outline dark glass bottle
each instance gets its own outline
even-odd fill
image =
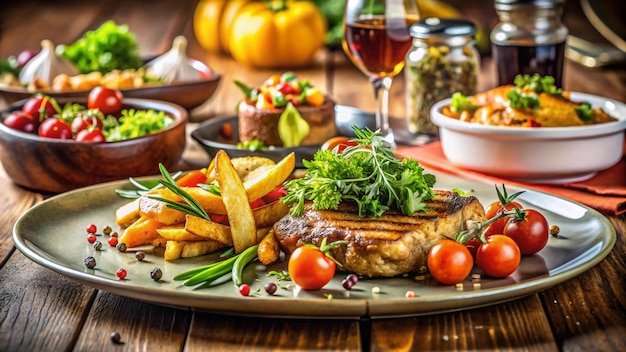
[[[565,46],[568,30],[561,20],[563,10],[564,0],[494,0],[495,8],[498,14],[500,21],[491,33],[492,50],[498,79],[498,85],[512,84],[516,74],[534,74],[554,76],[557,87],[562,87]]]

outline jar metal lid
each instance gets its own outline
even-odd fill
[[[412,37],[420,39],[426,39],[434,37],[440,37],[445,38],[462,36],[463,37],[473,36],[476,32],[476,25],[471,21],[460,19],[442,19],[434,17],[430,17],[421,20],[413,24],[410,29],[410,33]]]
[[[518,6],[531,6],[537,8],[551,8],[563,6],[566,0],[494,0],[495,10],[510,10]]]

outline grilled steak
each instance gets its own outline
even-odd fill
[[[484,208],[476,197],[462,197],[452,192],[435,190],[435,198],[427,202],[428,210],[424,212],[417,212],[410,217],[397,212],[390,211],[377,218],[359,218],[357,206],[347,203],[342,203],[338,210],[313,210],[313,203],[306,203],[303,215],[298,217],[287,215],[274,224],[274,233],[282,248],[289,253],[304,243],[320,244],[325,237],[328,243],[345,239],[349,244],[336,247],[330,252],[337,261],[342,264],[344,270],[368,277],[390,277],[425,269],[427,254],[432,245],[443,236],[453,236],[463,228],[467,220],[482,221],[485,217]]]

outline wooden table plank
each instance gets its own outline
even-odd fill
[[[8,177],[4,169],[0,167],[0,195],[0,268],[2,268],[4,263],[15,250],[12,239],[13,226],[21,214],[35,204],[40,202],[44,198],[39,194],[27,191],[15,185]]]
[[[410,318],[372,321],[372,351],[404,350],[453,351],[467,351],[509,349],[516,349],[522,346],[532,346],[527,350],[542,351],[549,351],[558,350],[556,343],[552,336],[550,326],[543,311],[540,300],[534,295],[511,302],[493,306],[451,313]]]
[[[573,279],[565,282],[541,293],[540,296],[560,347],[564,350],[581,351],[626,351],[626,275],[626,242],[624,230],[624,223],[613,222],[618,228],[617,240],[614,248],[608,256],[595,267]],[[626,215],[622,215],[621,219],[626,219]]]
[[[20,253],[16,251],[0,271],[0,351],[61,351],[71,349],[81,328],[85,313],[93,302],[96,290],[90,288],[34,263]]]
[[[122,350],[133,351],[180,351],[184,349],[186,338],[193,313],[189,310],[185,310],[161,306],[115,295],[100,290],[87,315],[86,320],[75,345],[73,349],[77,351],[118,351]],[[110,336],[113,331],[120,334],[122,345],[113,343]]]
[[[361,351],[358,322],[353,320],[313,320],[275,319],[251,317],[239,317],[215,315],[204,313],[196,313],[189,333],[189,337],[185,348],[187,352],[214,350],[218,351],[286,351],[309,350],[314,349],[332,351]]]

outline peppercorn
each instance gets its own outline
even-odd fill
[[[94,241],[93,248],[97,251],[98,251],[102,249],[102,243],[100,241],[96,241],[95,243]]]
[[[145,253],[142,251],[137,251],[135,254],[136,259],[139,261],[143,261],[145,257]]]
[[[116,249],[120,252],[126,252],[127,248],[126,244],[122,242],[121,242],[116,245]]]
[[[118,241],[117,237],[112,237],[110,238],[109,238],[108,242],[109,246],[113,247],[117,246],[118,242]]]
[[[116,238],[118,237],[118,233],[115,231],[114,231],[110,233],[110,236]]]
[[[112,342],[116,344],[120,344],[121,342],[121,335],[117,332],[112,332],[110,336]]]
[[[264,285],[264,287],[265,291],[270,295],[274,295],[277,289],[277,285],[274,283],[271,282]]]
[[[94,257],[90,256],[84,259],[84,264],[86,267],[91,269],[95,267],[96,265],[96,261]]]
[[[161,279],[162,275],[162,271],[157,267],[155,267],[155,268],[151,270],[150,275],[153,280],[158,281]]]
[[[559,229],[558,225],[552,224],[549,229],[549,233],[553,236],[557,238],[560,231],[560,227]]]
[[[112,228],[110,226],[106,225],[104,225],[102,229],[102,233],[105,235],[110,235],[112,231]]]

